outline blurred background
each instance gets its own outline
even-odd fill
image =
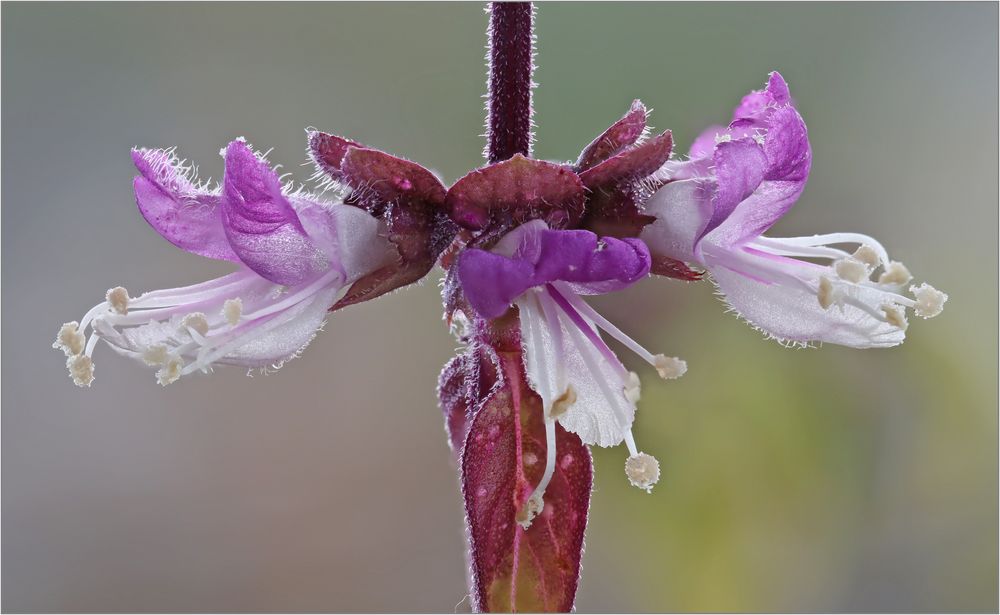
[[[5,3],[2,8],[2,334],[3,609],[11,611],[467,611],[461,499],[435,399],[436,375],[457,346],[441,321],[436,272],[421,285],[335,315],[301,359],[264,378],[225,368],[160,388],[149,370],[99,349],[93,389],[74,388],[51,342],[61,322],[80,318],[114,284],[140,291],[188,284],[229,272],[229,266],[183,253],[155,235],[134,208],[130,146],[176,146],[208,176],[221,177],[220,147],[241,134],[305,181],[304,127],[315,125],[436,168],[448,183],[481,164],[486,16],[480,4],[119,4]],[[944,314],[932,322],[913,319],[906,344],[892,350],[786,350],[725,313],[710,284],[652,280],[595,302],[605,315],[654,350],[688,359],[689,375],[669,384],[648,376],[635,432],[642,448],[660,457],[665,475],[651,497],[626,485],[623,448],[596,451],[596,480],[578,611],[993,611],[997,610],[997,49],[997,4],[699,4],[545,3],[538,10],[537,157],[567,161],[639,97],[651,107],[656,128],[672,128],[682,152],[703,126],[725,120],[739,98],[777,68],[787,78],[810,129],[815,158],[811,181],[798,205],[773,231],[776,236],[852,230],[876,236],[917,274],[952,295]]]

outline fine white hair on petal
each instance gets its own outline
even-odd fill
[[[821,306],[815,293],[797,285],[767,284],[720,266],[712,269],[712,276],[725,300],[737,314],[767,335],[781,341],[803,345],[813,341],[826,342],[858,348],[897,346],[905,340],[905,330],[878,319],[867,312],[849,304],[832,305],[826,309]],[[861,302],[880,304],[882,295],[878,289],[864,286],[855,286]]]

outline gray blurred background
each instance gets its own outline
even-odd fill
[[[208,176],[221,176],[220,147],[241,134],[305,181],[304,126],[320,127],[422,162],[452,181],[481,163],[485,14],[480,4],[119,4],[5,3],[2,8],[3,609],[11,611],[452,611],[466,594],[461,500],[433,390],[437,374],[456,346],[441,320],[435,273],[421,285],[336,315],[306,353],[276,374],[249,379],[237,368],[159,388],[149,370],[98,349],[93,389],[74,388],[51,342],[61,322],[77,319],[117,283],[139,291],[188,284],[228,272],[229,266],[182,253],[148,228],[133,204],[129,147],[175,145]],[[800,204],[773,230],[776,236],[850,230],[875,235],[919,276],[952,294],[944,315],[931,322],[914,319],[904,346],[884,351],[785,350],[725,313],[710,285],[651,280],[595,304],[653,350],[686,357],[691,371],[677,383],[648,378],[636,431],[640,445],[663,463],[664,478],[651,497],[626,485],[623,449],[596,451],[596,481],[578,610],[993,611],[997,610],[997,4],[651,4],[543,4],[538,11],[537,157],[568,160],[639,97],[653,108],[656,128],[672,128],[682,151],[705,125],[724,120],[745,91],[762,86],[770,69],[783,71],[810,129],[816,162]]]

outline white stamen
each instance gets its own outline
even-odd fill
[[[555,418],[565,413],[576,402],[577,396],[576,392],[572,385],[568,385],[564,393],[554,400],[548,417]]]
[[[169,358],[168,349],[165,344],[154,344],[145,349],[142,354],[142,358],[146,365],[153,366],[161,366],[167,363]]]
[[[625,472],[628,479],[632,485],[651,493],[653,486],[658,482],[660,475],[659,464],[655,457],[642,452],[631,456],[627,460],[625,466]]]
[[[185,316],[181,321],[181,327],[185,329],[191,328],[200,335],[203,336],[207,335],[209,329],[209,325],[205,314],[200,312],[194,312]]]
[[[803,237],[782,238],[771,241],[777,241],[786,246],[828,246],[834,244],[850,243],[867,246],[876,252],[881,263],[889,262],[888,254],[884,247],[872,237],[858,233],[845,233],[833,233]],[[758,240],[769,239],[761,236]]]
[[[878,253],[876,250],[867,244],[861,244],[852,256],[854,258],[868,265],[872,270],[881,264]]]
[[[544,508],[544,493],[554,473],[556,458],[556,428],[555,421],[547,418],[544,422],[546,431],[546,466],[542,477],[535,489],[516,516],[516,521],[525,529],[529,528],[533,520]]]
[[[94,379],[94,368],[92,360],[89,356],[77,354],[68,358],[66,364],[71,378],[76,385],[82,387],[89,387]]]
[[[687,370],[687,362],[677,357],[667,357],[662,354],[654,356],[654,366],[661,378],[669,380],[679,378],[685,374]]]
[[[338,271],[327,274],[288,293],[275,293],[278,286],[249,271],[241,271],[222,278],[186,287],[153,291],[132,299],[123,287],[108,289],[106,300],[91,308],[79,323],[67,323],[61,328],[54,345],[69,357],[84,356],[89,360],[98,343],[103,339],[119,353],[158,369],[157,380],[164,385],[195,369],[209,370],[214,362],[246,345],[250,339],[265,335],[302,314],[301,302],[315,299],[316,293],[324,293],[322,303],[339,292],[343,274]],[[78,360],[68,366],[75,381],[84,386],[92,379],[92,363]],[[307,344],[309,337],[297,331],[291,335]],[[281,346],[282,341],[268,342]],[[241,356],[237,362],[250,359]]]
[[[947,294],[938,290],[926,283],[922,283],[919,287],[913,285],[909,289],[916,299],[916,303],[914,307],[916,314],[924,318],[931,318],[941,313],[944,305],[948,298]]]
[[[893,261],[886,266],[884,271],[880,276],[878,282],[880,285],[895,286],[901,286],[908,283],[912,280],[912,276],[907,268],[901,262]]]
[[[174,382],[180,378],[184,364],[183,360],[178,355],[172,355],[167,360],[165,364],[156,374],[157,382],[162,386],[166,386]]]
[[[238,298],[226,300],[223,305],[222,314],[228,323],[232,326],[236,326],[241,319],[243,306],[242,299]]]
[[[851,283],[859,283],[868,278],[870,274],[870,269],[866,263],[852,257],[849,257],[835,262],[833,266],[835,271],[840,278]]]
[[[63,350],[67,357],[81,354],[84,350],[86,340],[84,335],[79,330],[78,322],[74,321],[63,324],[58,332],[57,337],[52,347]]]
[[[123,315],[127,315],[130,299],[127,291],[124,287],[118,286],[108,290],[106,294],[106,301],[114,312]]]
[[[686,363],[677,358],[667,359],[667,361],[678,361],[684,365],[677,376],[664,375],[662,371],[664,355],[660,354],[654,355],[626,334],[591,307],[588,303],[571,291],[563,294],[577,310],[591,320],[599,328],[624,345],[657,370],[663,378],[668,379],[679,377],[686,369]],[[672,369],[668,369],[667,374],[672,373]]]
[[[817,294],[818,302],[823,309],[829,309],[837,300],[836,291],[831,281],[826,277],[821,277],[819,280],[819,284]]]
[[[881,306],[881,309],[885,315],[886,321],[891,324],[905,331],[908,327],[908,323],[906,318],[905,311],[902,307],[892,304],[886,304]]]
[[[624,395],[629,402],[633,404],[637,404],[641,397],[641,383],[638,375],[634,372],[629,372],[628,380],[623,387]]]

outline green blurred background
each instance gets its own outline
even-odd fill
[[[304,356],[274,375],[249,379],[237,368],[159,388],[148,370],[99,349],[95,387],[76,390],[51,342],[60,323],[80,317],[113,284],[139,291],[191,283],[229,271],[227,266],[183,253],[159,238],[134,210],[129,146],[177,146],[209,176],[221,176],[220,146],[242,134],[305,181],[304,126],[334,131],[432,166],[449,182],[481,163],[485,12],[480,4],[116,4],[6,3],[2,6],[3,606],[6,611],[467,611],[461,501],[433,392],[437,373],[456,347],[442,322],[435,280],[334,316]],[[993,611],[997,610],[997,4],[652,4],[543,4],[538,11],[537,157],[568,160],[640,96],[683,149],[703,126],[725,119],[742,94],[763,84],[770,69],[782,70],[809,125],[815,158],[811,182],[796,208],[773,230],[776,236],[847,230],[871,233],[919,276],[952,294],[947,310],[934,322],[913,321],[905,346],[883,351],[785,350],[725,313],[710,284],[652,280],[595,302],[605,315],[653,349],[687,358],[690,374],[671,384],[648,377],[635,433],[642,447],[660,458],[665,475],[651,497],[626,485],[623,449],[596,450],[596,482],[578,603],[579,611]]]

